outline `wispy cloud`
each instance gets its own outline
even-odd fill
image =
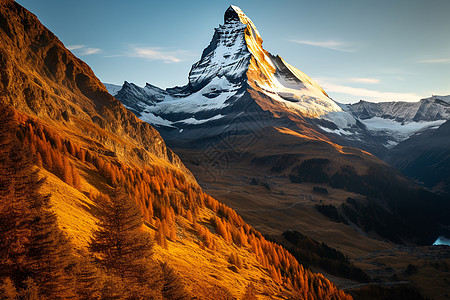
[[[130,56],[137,57],[145,58],[151,60],[155,60],[162,61],[166,63],[178,63],[182,61],[182,56],[186,54],[186,52],[181,50],[175,51],[166,51],[160,48],[154,47],[143,48],[139,47],[133,47],[131,53],[130,51]]]
[[[325,82],[318,80],[318,82],[327,92],[331,92],[355,96],[361,99],[380,101],[417,101],[421,99],[421,96],[413,93],[385,92],[371,89],[357,88],[349,86],[331,83]]]
[[[373,84],[377,84],[381,81],[379,79],[371,78],[350,78],[349,81],[352,82],[360,83]]]
[[[83,49],[83,50],[80,55],[88,55],[95,54],[101,52],[101,49],[97,48],[87,48]]]
[[[94,48],[86,47],[86,45],[83,45],[79,44],[77,45],[68,45],[67,48],[69,50],[77,53],[77,55],[81,56],[90,55],[98,53],[102,51],[100,48]]]
[[[80,49],[86,47],[85,45],[68,45],[67,48],[68,49],[71,51]]]
[[[332,40],[322,41],[299,40],[289,40],[292,42],[299,44],[307,45],[330,49],[343,52],[355,52],[354,50],[349,48],[349,44],[344,42]]]
[[[438,58],[434,59],[429,59],[421,60],[417,61],[417,63],[432,64],[450,64],[450,58]]]

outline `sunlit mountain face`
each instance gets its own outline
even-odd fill
[[[449,220],[442,212],[449,209],[450,202],[444,194],[438,195],[428,190],[387,163],[399,166],[397,156],[399,147],[414,137],[430,132],[442,134],[443,130],[438,130],[449,118],[447,97],[437,96],[414,103],[370,103],[365,101],[351,105],[338,104],[311,78],[278,56],[263,49],[261,36],[252,21],[237,6],[230,6],[225,12],[224,23],[215,29],[211,42],[204,50],[199,61],[192,66],[186,86],[161,89],[148,82],[143,88],[127,81],[121,88],[114,86],[111,93],[142,120],[154,125],[168,143],[187,165],[204,189],[239,212],[243,218],[273,239],[296,244],[304,235],[340,249],[361,266],[381,261],[397,272],[399,268],[380,255],[370,255],[378,251],[388,251],[399,244],[430,245],[444,232]],[[379,280],[390,280],[390,270],[370,273]],[[395,252],[395,256],[406,264],[411,258],[408,254]],[[416,157],[411,150],[411,166]],[[441,174],[437,182],[443,182],[445,176]],[[297,233],[287,233],[288,229]]]

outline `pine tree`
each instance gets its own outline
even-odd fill
[[[192,210],[187,210],[186,217],[187,220],[192,223],[193,221],[193,217],[191,211]]]
[[[73,186],[75,188],[79,190],[81,187],[81,181],[80,176],[76,168],[72,166],[71,168],[72,170]]]
[[[40,299],[39,295],[39,291],[38,287],[35,282],[32,278],[28,278],[25,282],[24,287],[20,292],[22,299],[31,300],[38,300]]]
[[[162,275],[162,294],[165,299],[178,300],[189,299],[183,283],[180,276],[170,267],[165,263],[161,263]]]
[[[90,299],[99,299],[102,285],[101,274],[99,270],[95,267],[91,261],[85,258],[89,255],[83,254],[78,263],[75,271],[77,283],[77,298],[89,300]]]
[[[26,271],[23,267],[24,262],[27,260],[28,246],[30,242],[31,232],[29,227],[33,219],[31,208],[29,204],[30,198],[28,193],[29,189],[36,189],[40,187],[40,183],[36,183],[35,180],[30,180],[30,171],[31,163],[24,161],[22,153],[18,145],[14,143],[15,137],[13,136],[14,128],[14,112],[3,107],[0,111],[2,118],[2,127],[0,127],[0,277],[12,279],[16,286],[22,282],[26,277]]]
[[[27,263],[31,276],[39,287],[40,292],[50,298],[65,297],[69,297],[73,296],[74,279],[66,270],[75,264],[72,254],[72,248],[66,236],[58,227],[56,221],[56,216],[48,203],[47,207],[43,207],[40,211],[39,216],[39,221],[31,225],[33,234],[30,240],[29,253],[29,259]]]
[[[62,159],[63,163],[62,172],[62,177],[64,181],[65,182],[70,185],[73,186],[73,175],[72,168],[67,157],[67,156],[64,155]]]
[[[145,234],[140,230],[143,223],[139,209],[135,204],[122,189],[118,188],[114,193],[110,199],[103,197],[97,197],[97,200],[100,212],[98,225],[99,229],[95,231],[89,245],[89,249],[95,256],[100,265],[113,272],[122,278],[136,277],[136,261],[141,258],[150,256],[153,245],[153,242],[147,234]]]
[[[0,278],[10,277],[16,287],[22,287],[26,280],[33,280],[39,289],[40,295],[51,298],[71,296],[70,285],[66,283],[70,280],[65,271],[70,261],[69,243],[57,226],[56,215],[52,212],[49,195],[40,195],[40,189],[44,182],[39,176],[32,162],[28,147],[24,147],[16,136],[17,128],[13,109],[0,107],[0,122],[2,126],[0,130],[0,247]]]
[[[156,229],[155,239],[158,245],[159,245],[165,249],[167,249],[167,242],[165,230],[166,227],[164,219],[162,222],[158,219],[156,225],[157,231]]]

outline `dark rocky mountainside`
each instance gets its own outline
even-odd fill
[[[424,184],[425,186],[438,192],[445,193],[450,195],[450,177],[449,173],[450,167],[450,121],[448,121],[435,130],[431,129],[410,138],[401,143],[392,149],[388,161],[408,176]]]

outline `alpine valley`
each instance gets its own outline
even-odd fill
[[[237,6],[230,6],[225,12],[223,25],[215,29],[211,42],[204,50],[199,61],[192,66],[186,86],[162,89],[148,83],[143,88],[127,81],[121,86],[105,84],[111,94],[138,117],[156,128],[167,143],[180,157],[205,191],[232,208],[247,222],[303,259],[308,255],[297,247],[306,247],[305,240],[315,240],[339,250],[353,263],[382,285],[402,289],[406,282],[413,283],[425,296],[436,297],[448,289],[448,272],[432,266],[433,259],[448,265],[448,248],[430,247],[440,235],[449,235],[450,187],[448,129],[450,114],[450,96],[435,96],[416,102],[393,102],[373,103],[362,100],[354,104],[338,104],[312,79],[280,57],[263,49],[261,36],[252,21]],[[334,270],[318,259],[307,262],[312,269],[323,272],[340,287],[350,289],[355,286],[355,276]]]
[[[101,82],[87,64],[78,58],[30,12],[13,0],[0,0],[0,299],[406,299],[448,297],[450,253],[449,246],[431,246],[440,235],[443,241],[450,225],[450,181],[448,173],[450,146],[448,142],[450,111],[450,96],[434,96],[416,103],[371,103],[363,101],[350,105],[337,104],[314,80],[279,57],[262,49],[262,38],[252,21],[235,5],[225,11],[224,24],[216,28],[211,42],[191,69],[187,86],[164,89],[148,84],[143,88],[126,81],[122,87]]]

